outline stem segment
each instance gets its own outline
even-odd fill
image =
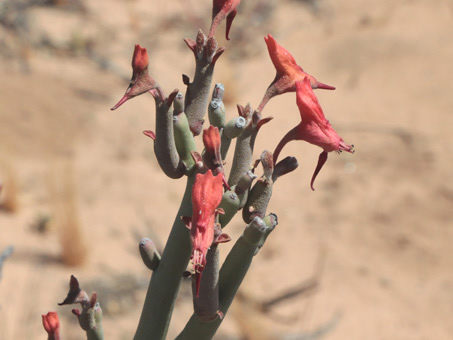
[[[191,248],[189,232],[180,218],[180,216],[191,216],[192,212],[192,203],[191,198],[192,188],[195,177],[195,173],[187,177],[187,184],[180,208],[178,212],[159,264],[158,268],[153,272],[146,296],[138,327],[133,340],[165,339],[173,310],[176,297],[180,287],[183,272],[185,271],[189,261],[191,252]]]
[[[276,215],[272,214],[263,219],[256,217],[246,228],[243,234],[238,240],[228,255],[220,271],[219,286],[219,306],[222,313],[226,315],[235,295],[247,272],[254,256],[260,249],[270,232],[274,229],[277,224],[277,220]],[[201,340],[208,340],[212,339],[223,320],[218,317],[215,320],[208,322],[202,320],[194,314],[193,314],[183,330],[175,340],[190,340],[194,339]]]

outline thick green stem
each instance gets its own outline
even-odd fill
[[[246,127],[247,121],[244,117],[237,117],[225,124],[222,130],[221,139],[221,153],[222,159],[225,159],[229,149],[232,139],[236,138],[243,132]]]
[[[273,185],[272,177],[274,169],[274,165],[271,151],[270,152],[266,150],[261,154],[261,162],[264,172],[263,176],[256,182],[250,192],[243,210],[243,219],[245,223],[250,223],[255,215],[264,218],[266,213],[267,207],[271,198]]]
[[[223,229],[226,226],[236,214],[241,207],[241,205],[244,205],[247,197],[246,196],[250,188],[252,181],[257,177],[250,171],[242,176],[237,185],[233,186],[230,190],[226,191],[223,196],[219,207],[224,210],[224,214],[219,215],[219,221]]]
[[[218,289],[219,269],[219,251],[217,245],[212,245],[207,254],[206,261],[207,262],[202,275],[200,286],[199,297],[195,297],[197,292],[195,279],[193,277],[192,284],[194,312],[201,320],[209,321],[216,318],[219,307],[219,293]]]
[[[187,86],[185,101],[185,111],[192,131],[195,136],[199,135],[202,131],[204,119],[206,112],[215,64],[218,58],[224,51],[223,47],[217,48],[217,42],[214,37],[207,39],[201,30],[197,34],[196,42],[190,39],[185,39],[186,44],[194,52],[196,63],[196,67],[193,82],[191,82],[187,76],[183,77],[184,82]]]
[[[90,331],[86,332],[87,338],[87,340],[103,340],[104,338],[103,334],[103,330],[98,331],[96,330],[92,330],[94,331]]]
[[[224,126],[225,122],[225,107],[223,101],[224,90],[224,85],[220,83],[215,85],[212,96],[212,99],[208,107],[208,114],[210,126],[211,125],[219,128],[219,130]]]
[[[169,177],[175,179],[182,177],[185,173],[185,166],[181,160],[177,151],[175,140],[173,125],[173,112],[171,109],[172,102],[178,91],[176,90],[172,92],[170,100],[170,98],[162,102],[160,99],[156,98],[156,132],[155,136],[154,149],[157,160],[164,173]]]
[[[95,327],[91,329],[86,331],[87,339],[88,340],[102,340],[104,339],[104,335],[102,321],[102,310],[99,305],[98,302],[95,307],[92,309],[93,317],[95,321]]]
[[[238,210],[240,203],[240,199],[233,189],[226,191],[223,195],[222,200],[219,206],[221,208],[224,210],[224,214],[220,215],[219,217],[219,221],[223,229],[231,220],[236,214]]]
[[[247,128],[237,139],[235,149],[233,161],[228,182],[229,186],[234,186],[245,173],[251,168],[251,164],[253,160],[253,152],[256,135],[255,131],[251,128]]]
[[[191,152],[196,150],[196,144],[192,133],[190,129],[188,120],[183,110],[182,94],[180,93],[176,96],[175,103],[175,108],[173,112],[173,123],[175,143],[177,151],[185,167],[186,175],[192,172],[194,168],[195,163],[192,156]]]
[[[228,182],[229,186],[234,186],[239,180],[251,167],[253,160],[253,154],[256,136],[261,126],[273,119],[270,117],[266,118],[262,118],[260,113],[256,111],[253,111],[248,103],[246,107],[238,106],[239,114],[247,120],[247,124],[245,129],[237,138],[231,170]]]
[[[188,176],[187,183],[183,199],[161,258],[158,268],[153,272],[146,296],[138,327],[134,339],[137,340],[154,340],[165,339],[173,310],[176,297],[180,287],[183,272],[185,271],[190,258],[191,248],[189,232],[180,218],[182,216],[191,216],[192,212],[191,192],[195,177],[195,174]]]
[[[219,304],[220,310],[225,316],[241,283],[247,272],[254,256],[257,253],[267,237],[277,224],[277,217],[272,214],[264,219],[257,217],[247,226],[243,234],[238,240],[228,255],[220,271],[219,286]],[[203,321],[194,314],[193,314],[183,330],[175,340],[190,340],[194,339],[201,340],[209,340],[213,338],[223,319],[218,318],[209,322]]]

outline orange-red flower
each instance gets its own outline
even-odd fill
[[[297,96],[296,100],[300,113],[302,119],[301,123],[287,133],[280,142],[274,152],[274,163],[276,163],[279,154],[285,145],[292,140],[303,140],[320,147],[324,150],[319,157],[318,164],[313,175],[311,182],[311,187],[314,191],[313,184],[317,175],[326,161],[328,152],[334,151],[341,152],[341,151],[354,152],[353,145],[346,144],[343,140],[334,130],[327,119],[325,117],[321,107],[312,89],[310,78],[305,77],[303,81],[296,83],[296,88]]]
[[[44,328],[48,334],[48,339],[54,340],[58,340],[60,339],[59,332],[60,325],[58,316],[57,312],[49,312],[45,315],[42,315],[42,320]]]
[[[111,109],[114,110],[116,109],[128,100],[134,97],[142,94],[156,88],[156,82],[148,73],[149,58],[146,49],[137,44],[135,48],[132,60],[133,75],[132,76],[129,87],[127,89],[123,98]]]
[[[213,4],[212,21],[209,35],[208,39],[214,36],[216,30],[221,21],[226,18],[226,39],[229,40],[229,33],[233,20],[237,13],[237,7],[241,0],[213,0]]]
[[[187,226],[190,230],[190,235],[192,247],[192,254],[191,258],[193,262],[196,282],[197,296],[198,298],[201,277],[203,269],[206,264],[206,255],[214,240],[214,227],[216,214],[221,213],[217,208],[221,201],[223,193],[223,185],[222,174],[214,176],[210,169],[204,174],[197,174],[192,190],[192,199],[193,211],[192,218],[184,218]]]
[[[307,77],[310,81],[311,86],[314,90],[316,88],[333,90],[336,88],[317,81],[314,77],[308,74],[298,65],[293,57],[286,49],[279,45],[270,33],[268,36],[264,38],[268,48],[269,54],[276,70],[276,76],[274,80],[268,88],[264,97],[257,111],[262,111],[265,105],[272,97],[288,92],[296,92],[296,82],[302,81]]]
[[[205,147],[205,151],[202,158],[205,165],[208,169],[211,169],[214,175],[221,173],[223,178],[224,185],[229,189],[229,187],[225,177],[222,158],[220,153],[221,141],[220,133],[218,127],[211,126],[203,131],[203,143]]]
[[[223,166],[221,157],[220,152],[221,140],[219,130],[217,127],[211,126],[203,131],[203,143],[205,147],[204,161],[206,166],[215,172],[214,169],[221,168],[216,172],[223,172]]]

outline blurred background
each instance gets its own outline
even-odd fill
[[[329,121],[346,142],[356,146],[356,154],[331,154],[317,180],[315,193],[308,185],[321,149],[303,142],[291,142],[281,156],[292,155],[300,161],[299,170],[278,180],[269,210],[279,215],[279,225],[256,258],[216,339],[451,339],[453,304],[453,171],[453,138],[451,133],[453,104],[453,2],[449,0],[362,1],[304,0],[247,0],[241,4],[228,41],[224,40],[224,23],[215,35],[226,50],[217,64],[214,81],[226,84],[227,119],[237,116],[236,104],[250,103],[255,109],[275,74],[263,37],[270,33],[292,54],[302,68],[320,81],[338,88],[334,91],[315,91]],[[0,0],[0,247],[5,259],[0,265],[0,339],[44,339],[41,314],[58,310],[64,339],[80,339],[84,336],[69,308],[55,305],[66,297],[70,274],[74,274],[87,292],[97,291],[103,310],[106,339],[131,339],[135,331],[150,275],[138,256],[137,245],[141,237],[150,237],[162,249],[179,205],[185,180],[170,180],[160,172],[153,153],[153,144],[141,131],[154,128],[154,100],[144,94],[112,112],[110,108],[122,97],[131,77],[131,56],[136,42],[149,50],[150,72],[167,94],[175,88],[184,89],[181,79],[183,73],[193,77],[193,57],[182,38],[195,38],[198,28],[209,31],[212,1],[78,0]],[[282,136],[300,121],[294,93],[276,97],[266,107],[262,114],[276,118],[259,132],[256,147],[256,159],[264,149],[273,150]],[[174,339],[188,319],[192,309],[190,283],[183,284],[167,338]],[[234,240],[240,235],[245,225],[238,215],[227,229]],[[220,248],[223,258],[234,242]]]

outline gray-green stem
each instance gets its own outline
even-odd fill
[[[99,304],[98,302],[91,312],[93,313],[93,317],[95,321],[95,326],[94,328],[87,331],[86,330],[87,340],[102,340],[104,339],[104,335],[102,321],[102,310]]]
[[[208,116],[210,125],[217,127],[220,129],[224,126],[225,122],[225,107],[223,102],[224,88],[223,84],[217,83],[214,88],[211,101],[208,107]]]
[[[196,151],[196,144],[192,132],[191,132],[188,120],[184,112],[184,105],[182,93],[178,93],[175,98],[174,104],[173,117],[173,123],[175,142],[176,148],[179,155],[185,167],[186,174],[191,173],[194,169],[195,163],[192,156],[191,152]]]
[[[271,152],[265,150],[262,154],[260,160],[263,168],[264,174],[254,185],[249,194],[243,210],[243,219],[245,223],[250,223],[255,216],[258,216],[264,218],[270,200],[272,195],[273,182],[272,177],[274,169],[273,157]]]
[[[169,99],[162,101],[157,97],[155,97],[156,105],[156,133],[154,147],[155,154],[160,167],[167,176],[174,179],[182,177],[185,173],[185,166],[180,158],[176,148],[173,125],[173,110],[171,110],[172,102],[178,91],[177,89],[169,96],[173,96],[173,99]]]
[[[226,226],[236,214],[241,207],[241,205],[245,205],[246,195],[250,188],[251,184],[256,177],[250,170],[242,176],[237,185],[234,186],[229,190],[224,193],[219,208],[223,208],[225,214],[219,215],[219,221],[223,229]]]
[[[215,319],[219,308],[219,288],[218,284],[219,276],[219,251],[217,245],[212,245],[207,254],[206,259],[206,264],[203,270],[200,285],[199,298],[196,297],[196,286],[195,279],[192,280],[193,302],[194,308],[194,312],[200,319],[208,321]]]
[[[225,159],[229,149],[232,139],[236,138],[243,132],[246,127],[247,121],[245,118],[240,116],[235,118],[224,124],[223,128],[221,132],[221,153],[222,159]]]
[[[271,120],[271,117],[266,118],[262,118],[260,113],[256,111],[253,111],[248,103],[246,107],[238,106],[238,109],[241,116],[247,119],[247,125],[245,129],[237,138],[231,170],[228,182],[230,187],[236,184],[239,180],[251,167],[253,160],[253,154],[256,136],[261,126]]]
[[[196,62],[196,67],[193,82],[190,82],[188,77],[184,75],[184,81],[187,86],[185,101],[185,110],[192,132],[196,136],[201,133],[208,103],[215,63],[224,50],[223,46],[217,50],[217,43],[214,37],[207,39],[201,30],[197,34],[196,42],[190,39],[185,39],[185,42],[194,53]]]
[[[195,173],[187,176],[187,184],[180,208],[177,214],[159,265],[157,269],[153,272],[146,296],[142,312],[137,330],[134,339],[137,340],[165,339],[173,310],[176,297],[180,287],[183,272],[186,270],[190,257],[191,251],[189,232],[180,217],[192,215],[192,211],[191,192],[195,177]]]
[[[241,283],[247,272],[254,256],[257,253],[267,237],[277,224],[277,219],[275,215],[271,215],[263,219],[256,217],[246,228],[243,234],[237,241],[227,257],[220,271],[219,286],[219,304],[220,310],[225,316]],[[190,340],[194,339],[201,340],[209,340],[213,338],[223,319],[217,318],[210,322],[203,321],[194,314],[190,319],[183,330],[175,340]]]

